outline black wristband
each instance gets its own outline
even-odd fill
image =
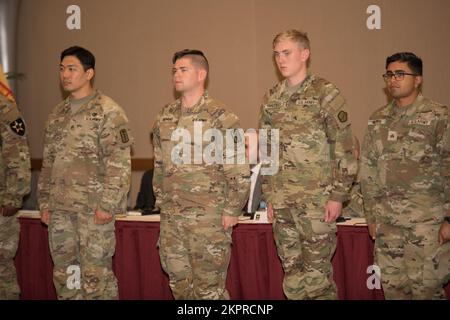
[[[444,216],[444,221],[448,221],[446,222],[450,223],[450,216],[446,216],[445,218]]]

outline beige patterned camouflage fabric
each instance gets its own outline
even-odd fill
[[[0,208],[12,208],[19,209],[22,205],[22,199],[30,190],[30,181],[31,177],[29,148],[28,147],[26,127],[20,111],[15,102],[11,101],[0,94],[0,204]],[[0,299],[18,299],[20,292],[17,282],[16,272],[13,260],[17,251],[19,240],[19,223],[16,215],[6,216],[0,212]]]
[[[450,215],[449,205],[450,161],[450,133],[448,108],[426,98],[419,94],[415,101],[409,106],[398,108],[393,101],[370,116],[362,150],[361,181],[367,221],[377,224],[376,250],[375,259],[381,270],[381,278],[385,295],[389,299],[425,299],[444,298],[444,292],[442,288],[442,279],[446,275],[438,275],[439,264],[447,254],[447,265],[450,242],[440,246],[438,242],[438,231],[445,215]]]
[[[96,91],[93,97],[76,111],[72,112],[69,98],[56,106],[49,116],[46,126],[43,164],[38,186],[38,199],[41,212],[49,210],[51,214],[49,229],[50,248],[54,264],[54,281],[59,299],[114,299],[118,296],[116,279],[112,271],[112,257],[115,248],[114,227],[114,220],[104,225],[93,225],[94,211],[99,210],[113,215],[126,212],[127,194],[130,186],[131,166],[130,150],[132,141],[129,131],[128,119],[121,107],[108,97]],[[72,275],[67,272],[70,266],[79,266],[81,275],[80,285],[67,285]]]
[[[195,125],[201,123],[204,133],[209,129],[217,129],[226,137],[226,130],[239,128],[239,119],[219,102],[213,99],[205,92],[196,105],[188,109],[182,109],[179,99],[163,108],[158,116],[153,129],[153,135],[155,160],[153,184],[156,197],[156,205],[161,208],[161,230],[159,244],[159,249],[162,266],[169,276],[172,293],[176,299],[228,299],[229,295],[225,287],[226,274],[230,258],[231,228],[225,231],[222,225],[222,215],[239,216],[248,197],[250,170],[248,164],[238,164],[236,159],[226,159],[231,153],[227,153],[227,144],[223,143],[223,156],[218,163],[207,164],[204,160],[195,164],[194,151],[180,164],[174,163],[173,154],[174,147],[180,142],[172,140],[172,134],[178,129],[185,129],[189,137],[194,137]],[[203,141],[199,143],[193,139],[188,149],[199,147],[205,150],[212,141]],[[244,144],[243,135],[236,134],[230,147],[235,148],[236,143]],[[236,151],[238,157],[243,155]]]
[[[352,132],[345,100],[336,86],[326,80],[309,74],[304,81],[296,86],[289,88],[286,80],[279,83],[266,94],[261,108],[260,129],[279,129],[280,144],[279,172],[272,176],[266,176],[263,185],[263,192],[268,202],[273,204],[275,221],[273,227],[279,255],[282,261],[285,274],[283,285],[286,296],[290,299],[336,299],[336,289],[332,276],[331,259],[336,247],[335,223],[324,223],[325,204],[330,200],[341,202],[348,200],[348,193],[357,173],[357,163],[352,153],[353,147]]]

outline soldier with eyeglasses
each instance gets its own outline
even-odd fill
[[[450,218],[450,132],[448,107],[424,97],[421,92],[422,78],[422,60],[413,53],[401,52],[388,57],[386,61],[386,72],[383,76],[392,101],[378,110],[370,117],[362,148],[361,171],[361,182],[365,208],[370,234],[375,241],[375,264],[381,268],[381,278],[386,299],[444,299],[443,281],[448,278],[450,242],[444,241],[444,232]]]

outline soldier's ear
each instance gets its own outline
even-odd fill
[[[420,88],[421,84],[422,84],[423,78],[422,76],[415,76],[414,82],[415,82],[414,84],[415,88],[418,88],[416,89]]]
[[[94,69],[90,68],[86,71],[86,72],[88,80],[90,80],[94,77],[95,73]]]
[[[310,54],[310,50],[308,49],[303,49],[301,52],[301,58],[303,62],[304,62],[308,61]]]
[[[200,81],[205,81],[207,76],[207,71],[205,69],[201,68],[198,71],[198,77]]]

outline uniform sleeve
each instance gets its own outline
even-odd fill
[[[245,148],[235,148],[236,152],[236,158],[227,160],[227,155],[229,156],[233,153],[226,148],[235,145],[233,144],[225,144],[223,169],[226,183],[225,194],[225,205],[223,215],[232,216],[238,216],[242,214],[242,209],[247,201],[250,189],[250,168],[245,159]],[[240,129],[239,119],[234,115],[226,112],[220,120],[222,123],[222,127],[224,131],[227,129]],[[244,144],[244,138],[243,131],[235,130],[234,133],[234,141],[238,144]],[[244,159],[243,163],[240,163],[239,159]],[[232,161],[233,164],[227,164]]]
[[[128,121],[122,110],[115,110],[105,114],[105,118],[100,135],[100,147],[102,151],[102,159],[104,170],[103,194],[101,195],[98,209],[111,214],[126,213],[127,196],[130,188],[131,176],[131,146],[133,142],[130,133]]]
[[[160,126],[159,128],[160,120],[160,113],[155,122],[152,130],[153,136],[154,160],[153,185],[153,191],[155,195],[155,207],[161,208],[164,201],[163,182],[163,162],[161,142],[160,131]]]
[[[259,120],[259,128],[265,130],[267,137],[266,142],[267,140],[267,155],[271,154],[271,139],[270,132],[272,128],[270,116],[267,113],[265,109],[265,104],[268,100],[268,94],[266,94],[263,99],[263,102],[260,109]],[[267,203],[272,203],[273,201],[274,190],[273,183],[273,175],[262,175],[262,183],[261,188],[262,194]],[[261,135],[264,131],[260,130],[259,134]],[[271,165],[269,164],[263,163],[262,165]],[[264,136],[263,139],[264,142]]]
[[[324,110],[329,110],[326,119],[326,132],[328,141],[330,148],[330,158],[332,162],[333,172],[332,191],[329,199],[343,203],[349,199],[349,192],[352,185],[356,178],[358,164],[353,154],[353,135],[345,101],[337,88],[331,87],[321,103]]]
[[[41,212],[49,210],[50,181],[52,167],[55,159],[55,155],[52,144],[53,139],[50,133],[49,126],[49,122],[48,120],[45,128],[44,139],[44,143],[43,158],[41,170],[38,181],[37,196],[39,207],[39,209]]]
[[[361,170],[360,174],[361,180],[361,186],[364,202],[364,206],[367,223],[376,223],[376,216],[375,212],[377,199],[381,193],[381,185],[378,176],[378,166],[377,168],[378,155],[376,149],[376,145],[372,133],[371,127],[369,126],[366,131],[361,152]]]
[[[450,216],[450,126],[449,122],[450,118],[450,114],[447,107],[443,107],[444,111],[440,116],[437,126],[436,131],[436,135],[437,139],[436,143],[437,149],[441,159],[441,177],[443,182],[444,204],[444,216]]]
[[[26,127],[19,110],[14,104],[9,107],[10,111],[6,115],[2,113],[1,116],[1,149],[3,162],[5,182],[5,186],[4,190],[0,190],[0,198],[2,201],[1,206],[6,205],[18,208],[22,207],[22,199],[30,190],[31,171],[30,166],[30,158],[28,144],[26,136]]]

